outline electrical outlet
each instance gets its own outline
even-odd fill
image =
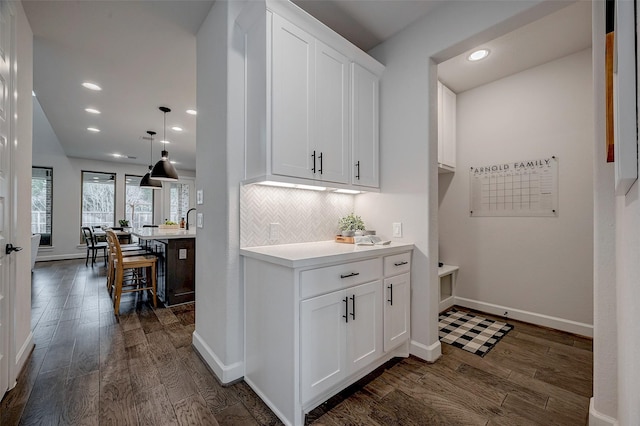
[[[270,223],[269,226],[269,240],[272,241],[277,241],[279,238],[279,234],[280,224],[278,223]]]
[[[197,213],[196,218],[196,224],[197,228],[203,228],[203,213]]]
[[[392,235],[394,236],[392,237],[401,238],[402,236],[402,224],[401,222],[397,222],[392,224],[393,231]]]

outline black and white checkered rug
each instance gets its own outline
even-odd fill
[[[513,329],[513,326],[502,322],[491,320],[465,312],[451,310],[447,312],[439,315],[439,338],[441,342],[447,343],[478,355],[482,357],[487,354],[504,335]]]

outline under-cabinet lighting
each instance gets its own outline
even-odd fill
[[[314,186],[310,185],[298,184],[287,183],[274,181],[264,181],[260,182],[257,182],[257,184],[268,186],[280,187],[297,189],[301,189],[319,191],[326,191],[327,189],[326,187]]]
[[[337,193],[350,194],[354,195],[356,194],[360,194],[361,192],[357,190],[341,189],[336,189],[335,192]]]

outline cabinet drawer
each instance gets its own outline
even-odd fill
[[[304,299],[321,294],[349,287],[355,285],[379,279],[382,277],[382,258],[378,258],[368,260],[353,262],[301,272],[300,287],[300,298]]]
[[[384,276],[386,277],[408,272],[410,271],[411,265],[411,252],[405,252],[407,253],[396,254],[398,255],[386,256],[384,259]]]

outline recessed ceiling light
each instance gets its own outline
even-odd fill
[[[100,86],[94,83],[88,82],[83,82],[82,85],[84,87],[91,90],[97,91],[101,91],[102,89]]]
[[[112,154],[112,156],[117,158],[124,157],[123,155],[117,153],[113,153],[115,154]]]
[[[97,133],[100,132],[100,129],[93,127],[88,127],[87,130],[91,132]]]
[[[176,164],[178,163],[174,160],[170,160],[170,163],[172,164]]]
[[[187,112],[185,113],[192,115],[197,115],[197,111],[193,109],[189,109],[185,111]]]
[[[477,61],[481,60],[485,58],[489,55],[490,51],[487,49],[480,49],[471,53],[467,58],[470,61]]]
[[[165,144],[170,144],[171,142],[167,140],[161,140],[158,142]]]
[[[181,127],[177,126],[173,126],[171,129],[175,131],[180,132],[184,130]]]
[[[93,178],[94,180],[98,180],[101,178],[97,177],[94,176]]]
[[[100,114],[101,112],[99,110],[92,108],[85,108],[85,111],[92,114]]]

